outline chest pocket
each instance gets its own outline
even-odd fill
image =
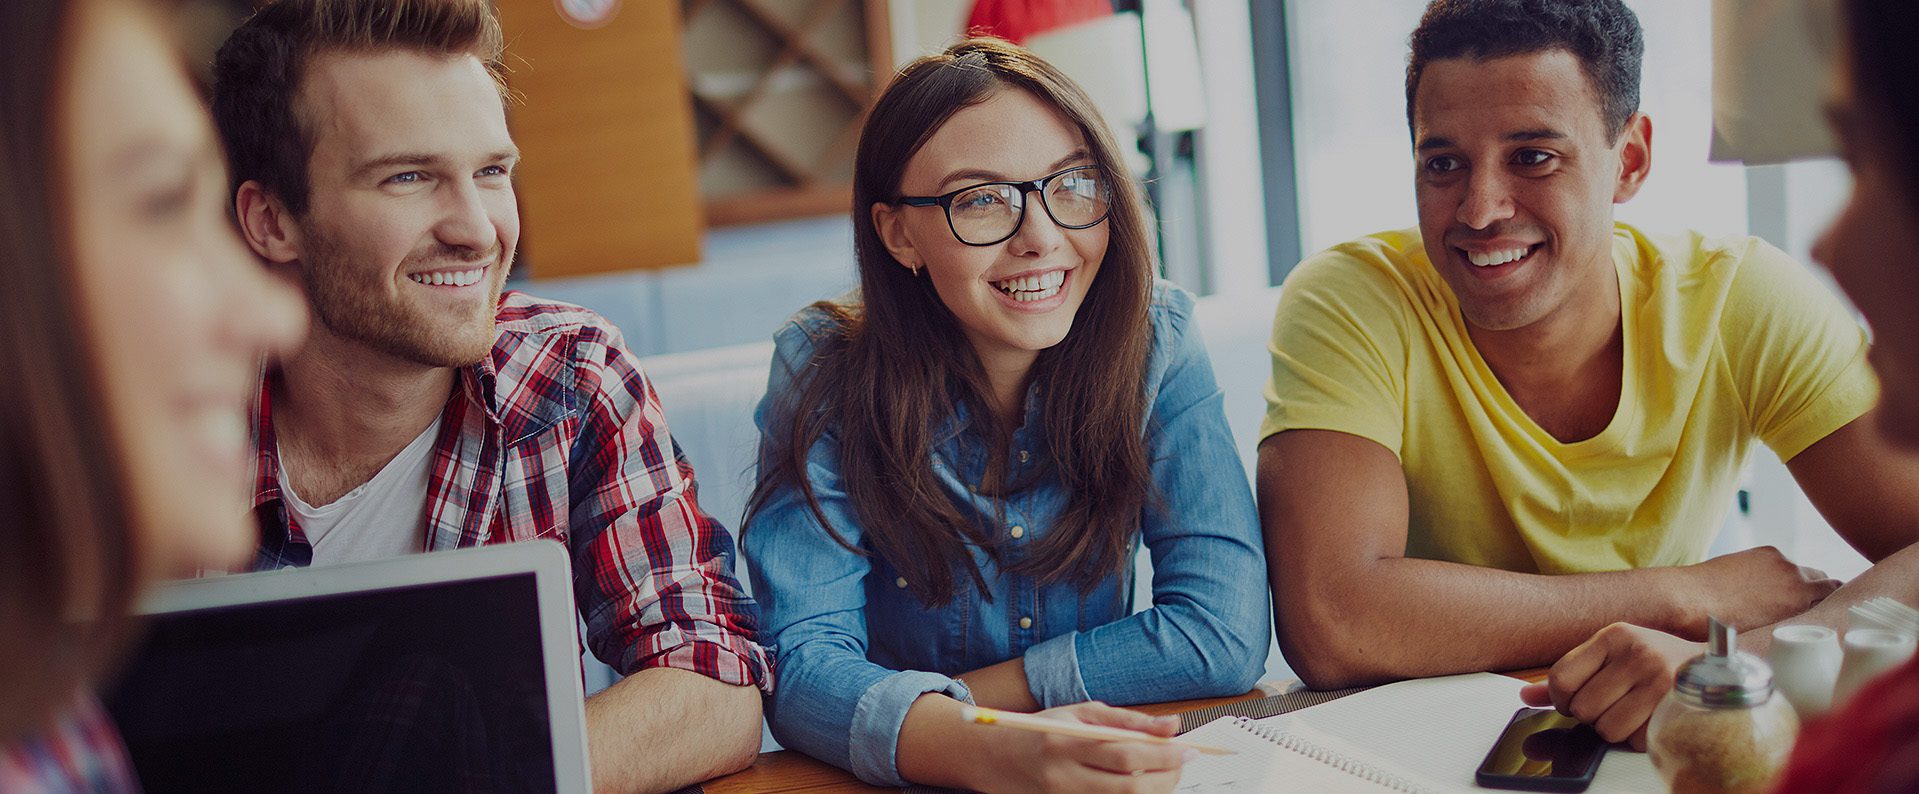
[[[980,598],[968,579],[963,580],[950,604],[928,608],[903,583],[905,579],[899,571],[876,556],[867,578],[866,616],[869,660],[892,669],[918,669],[954,675],[974,668],[968,665],[973,649],[969,635],[976,630]]]

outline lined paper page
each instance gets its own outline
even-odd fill
[[[1474,772],[1514,712],[1523,705],[1517,694],[1525,682],[1492,673],[1400,682],[1251,724],[1276,736],[1295,736],[1352,761],[1433,792],[1485,792],[1474,783]],[[1239,750],[1235,756],[1198,758],[1186,765],[1178,791],[1194,794],[1229,791],[1282,792],[1376,792],[1389,790],[1274,743],[1229,719],[1220,719],[1188,734],[1186,738]],[[1606,756],[1589,791],[1598,794],[1658,794],[1666,790],[1644,754],[1615,749]]]
[[[1474,772],[1515,711],[1524,706],[1518,695],[1525,682],[1497,674],[1483,673],[1398,682],[1307,709],[1260,721],[1258,725],[1277,731],[1296,733],[1336,751],[1438,791],[1485,791],[1474,783]],[[1598,794],[1656,794],[1666,790],[1645,754],[1615,749],[1607,754],[1589,791]]]
[[[1370,794],[1389,790],[1348,775],[1334,768],[1281,747],[1239,725],[1233,717],[1219,719],[1183,735],[1182,739],[1234,749],[1238,754],[1230,756],[1201,756],[1184,766],[1176,792],[1187,794],[1212,794],[1216,792],[1320,793],[1363,792]]]

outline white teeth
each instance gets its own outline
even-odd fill
[[[434,286],[466,286],[477,283],[484,278],[486,270],[483,268],[474,270],[450,272],[438,272],[427,274],[410,274],[409,278],[417,283]]]
[[[1065,277],[1065,270],[1056,270],[1033,276],[1028,276],[995,282],[994,285],[1001,290],[1012,294],[1023,301],[1031,299],[1035,300],[1040,298],[1021,298],[1023,294],[1046,293],[1040,297],[1048,297],[1056,292],[1058,287],[1063,284]]]
[[[1029,302],[1043,300],[1051,297],[1055,295],[1061,290],[1055,286],[1035,291],[1015,291],[1012,296],[1017,302]]]
[[[1530,249],[1526,247],[1504,251],[1482,252],[1466,251],[1467,256],[1470,262],[1476,266],[1486,267],[1504,264],[1517,260],[1526,256]]]

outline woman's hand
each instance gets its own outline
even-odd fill
[[[990,727],[992,756],[969,760],[978,766],[972,786],[983,792],[1123,792],[1128,794],[1171,791],[1178,782],[1180,769],[1193,752],[1181,747],[1140,742],[1101,741]],[[1092,701],[1041,711],[1038,716],[1128,729],[1171,738],[1180,724],[1177,716],[1154,717]]]

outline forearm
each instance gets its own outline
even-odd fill
[[[760,742],[761,711],[760,694],[755,687],[730,685],[693,672],[672,668],[649,668],[637,672],[585,701],[594,790],[600,792],[666,792],[747,767],[756,758]]]
[[[899,735],[896,759],[900,776],[916,784],[967,790],[978,789],[980,782],[972,778],[983,769],[991,770],[993,749],[983,732],[994,729],[970,723],[961,718],[960,711],[964,704],[942,694],[928,693],[917,698],[907,713]]]
[[[1423,559],[1383,558],[1340,576],[1296,583],[1276,572],[1274,589],[1282,650],[1302,679],[1315,688],[1336,688],[1398,679],[1490,670],[1507,670],[1548,665],[1603,627],[1614,622],[1634,623],[1688,636],[1697,635],[1681,605],[1682,569],[1658,568],[1615,572],[1546,576]]]
[[[1016,657],[1006,661],[963,674],[959,678],[964,682],[978,705],[999,709],[1026,712],[1038,711],[1041,707],[1028,686],[1023,657]]]
[[[1751,630],[1738,636],[1740,649],[1763,655],[1769,647],[1772,629],[1785,625],[1814,624],[1827,626],[1843,633],[1848,626],[1848,609],[1853,605],[1881,596],[1888,596],[1908,605],[1919,604],[1919,543],[1892,554],[1840,588],[1811,609],[1804,613],[1763,628]]]

